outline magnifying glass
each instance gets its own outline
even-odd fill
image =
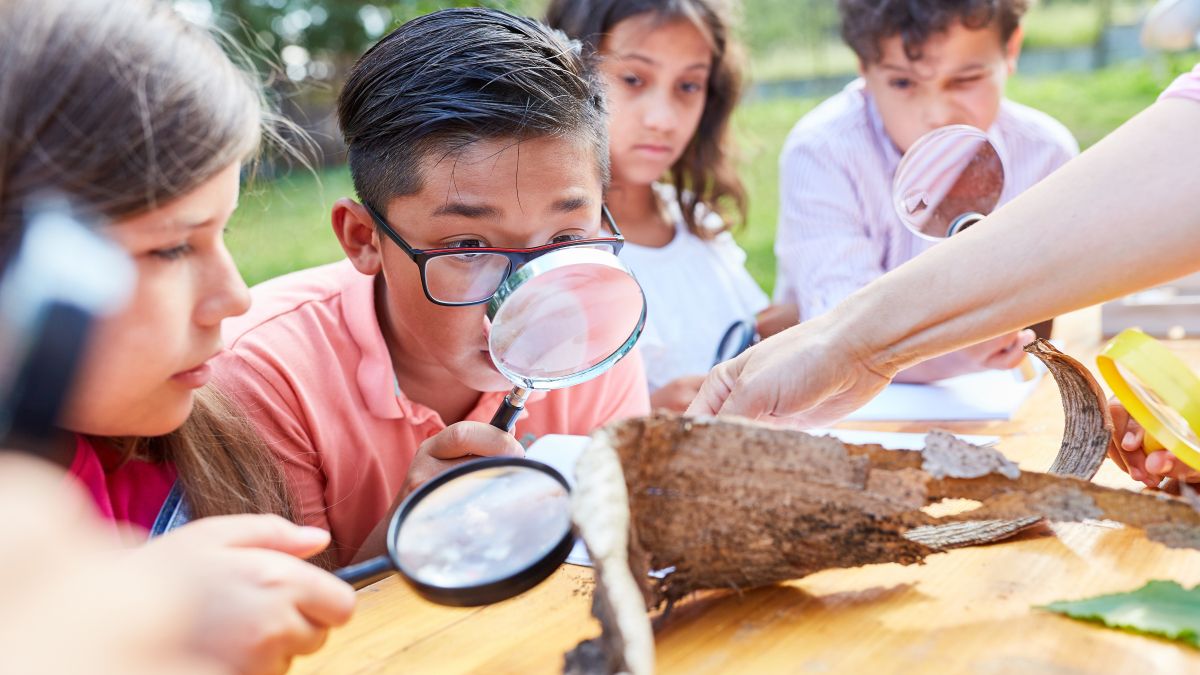
[[[893,205],[900,219],[909,230],[925,240],[940,241],[968,228],[981,220],[997,206],[1004,186],[1005,171],[998,153],[984,132],[968,125],[952,125],[933,130],[919,138],[902,157],[893,179]]]
[[[1144,448],[1147,453],[1165,449],[1194,469],[1200,469],[1200,437],[1196,434],[1200,426],[1200,380],[1187,366],[1161,343],[1138,329],[1127,329],[1111,340],[1097,358],[1098,369],[1118,399],[1130,414],[1146,431]]]
[[[557,250],[528,262],[507,279],[489,302],[486,315],[490,323],[489,350],[496,368],[515,385],[493,417],[490,424],[510,432],[531,391],[557,389],[586,382],[608,370],[632,349],[646,324],[646,304],[643,291],[631,272],[611,252],[582,247]]]
[[[714,359],[714,367],[741,354],[759,341],[756,322],[752,320],[739,320],[732,323],[727,329],[718,345]]]
[[[573,546],[568,483],[562,475],[545,464],[528,459],[507,457],[475,459],[450,469],[414,491],[394,513],[387,534],[387,554],[335,571],[336,576],[358,587],[396,571],[422,596],[441,605],[470,606],[493,603],[520,594],[541,582],[565,561]],[[632,349],[645,325],[646,305],[643,290],[626,267],[610,252],[582,247],[557,250],[533,260],[514,272],[497,291],[487,307],[490,352],[496,368],[515,385],[493,417],[492,425],[510,432],[531,390],[562,388],[590,380],[606,371]]]
[[[461,464],[441,474],[414,491],[394,513],[387,534],[387,553],[334,572],[336,576],[358,587],[392,573],[399,573],[423,598],[442,605],[473,606],[494,603],[519,594],[537,585],[565,562],[574,542],[571,526],[569,486],[564,477],[546,464],[522,458],[488,457]]]

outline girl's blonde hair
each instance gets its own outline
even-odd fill
[[[66,195],[81,211],[113,221],[144,213],[191,191],[223,169],[256,154],[268,116],[257,77],[233,64],[209,32],[180,18],[167,3],[154,0],[6,0],[0,3],[0,248],[12,245],[31,201],[49,191]],[[216,391],[199,391],[192,416],[177,432],[158,438],[106,439],[129,456],[175,464],[194,517],[243,512],[291,513],[282,471],[242,414]]]

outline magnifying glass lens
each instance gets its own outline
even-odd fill
[[[924,239],[941,240],[965,228],[954,226],[962,223],[964,216],[980,217],[992,211],[998,203],[1004,186],[1005,177],[1003,165],[997,151],[983,131],[966,125],[953,125],[933,130],[915,141],[899,162],[893,182],[893,205],[902,223],[911,231]]]
[[[1130,388],[1162,426],[1195,450],[1200,451],[1200,439],[1183,416],[1167,403],[1164,397],[1130,370],[1118,363],[1116,367]]]
[[[638,329],[643,310],[641,290],[634,278],[621,268],[584,262],[547,270],[524,282],[519,291],[506,298],[492,320],[492,331],[489,341],[492,356],[497,368],[512,381],[536,384],[540,381],[552,381],[588,371],[608,359],[623,346]]]
[[[568,490],[564,485],[545,472],[523,466],[501,466],[465,473],[441,484],[424,496],[405,516],[396,533],[395,551],[398,568],[412,581],[441,589],[465,589],[498,582],[518,576],[543,560],[561,545],[571,528]]]

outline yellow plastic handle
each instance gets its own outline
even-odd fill
[[[1188,439],[1182,429],[1179,434],[1151,408],[1135,386],[1126,380],[1121,369],[1129,373],[1155,395],[1158,404],[1175,412],[1186,424],[1194,439],[1200,426],[1200,379],[1177,357],[1158,341],[1137,329],[1127,329],[1115,337],[1096,359],[1101,374],[1131,417],[1146,430],[1144,448],[1147,453],[1162,449],[1169,451],[1193,469],[1200,469],[1200,446]]]

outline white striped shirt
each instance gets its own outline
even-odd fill
[[[776,301],[798,303],[803,321],[820,315],[863,286],[935,245],[909,232],[893,209],[892,179],[901,155],[889,138],[874,103],[859,79],[803,117],[790,132],[780,158],[780,208],[775,247],[777,262]],[[997,119],[987,133],[1004,163],[1006,181],[999,203],[1004,204],[1078,154],[1078,145],[1068,130],[1049,115],[1004,98]]]

